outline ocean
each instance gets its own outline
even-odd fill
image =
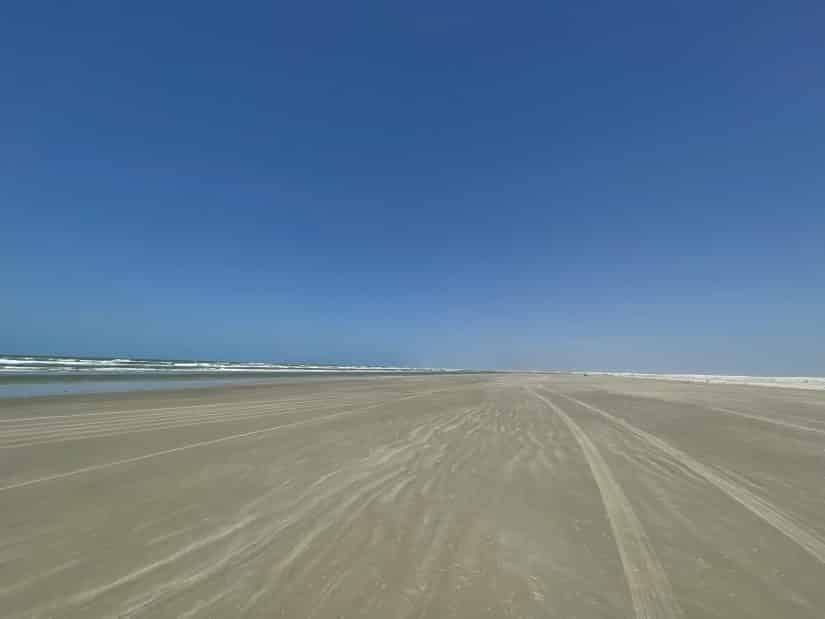
[[[0,397],[20,397],[66,393],[90,393],[150,389],[211,386],[217,384],[255,382],[268,378],[290,376],[393,374],[428,374],[460,371],[443,368],[411,368],[384,366],[303,364],[284,363],[125,358],[45,356],[0,354]]]

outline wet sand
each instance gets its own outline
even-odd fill
[[[816,618],[825,608],[825,393],[789,389],[681,383],[603,376],[485,375],[326,378],[187,390],[0,400],[0,617],[509,617],[612,618],[698,617]]]

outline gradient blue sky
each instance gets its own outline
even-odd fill
[[[380,2],[230,3],[210,2],[30,2],[6,6],[0,26],[0,275],[0,351],[11,352],[188,357],[480,367],[534,367],[798,374],[825,374],[825,6],[820,2]]]

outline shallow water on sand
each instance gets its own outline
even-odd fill
[[[260,379],[250,378],[234,378],[216,379],[194,378],[196,379],[172,380],[167,379],[151,380],[64,380],[52,382],[13,382],[5,383],[0,380],[0,398],[7,397],[24,397],[66,394],[110,393],[162,389],[200,388],[228,384],[249,384],[260,382]]]

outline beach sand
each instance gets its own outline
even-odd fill
[[[261,385],[0,400],[0,617],[393,617],[816,618],[825,610],[825,393],[802,390],[657,381],[609,376],[482,374],[474,375],[284,379]]]

